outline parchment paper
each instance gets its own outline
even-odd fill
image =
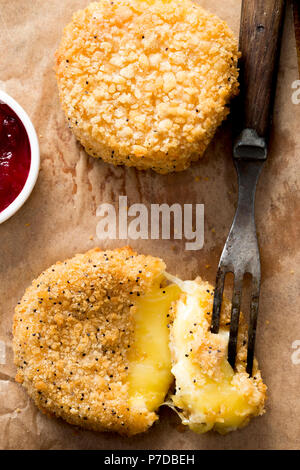
[[[293,341],[300,340],[299,293],[299,231],[300,200],[298,178],[300,167],[300,140],[299,129],[300,107],[292,103],[292,83],[298,79],[297,62],[291,7],[287,11],[270,154],[259,184],[257,199],[257,218],[262,260],[262,285],[257,344],[257,354],[269,392],[266,415],[254,420],[244,430],[224,436],[213,434],[199,436],[189,431],[182,433],[177,416],[169,410],[162,408],[160,422],[143,435],[128,439],[109,434],[98,434],[77,429],[59,420],[48,418],[37,410],[21,386],[15,383],[11,343],[11,327],[14,308],[30,281],[51,264],[98,245],[105,247],[121,246],[128,243],[120,240],[101,243],[96,237],[96,208],[102,202],[117,204],[119,194],[128,196],[128,203],[142,202],[146,204],[168,202],[205,203],[205,244],[201,252],[184,251],[184,241],[155,241],[147,240],[129,241],[139,251],[163,257],[170,272],[187,279],[200,275],[214,283],[217,263],[231,223],[237,198],[236,176],[231,157],[231,140],[228,123],[219,130],[204,159],[183,173],[165,176],[123,168],[117,168],[88,157],[72,136],[60,107],[53,67],[53,55],[60,40],[62,30],[74,11],[89,4],[87,0],[9,0],[0,0],[0,87],[21,103],[32,119],[39,137],[41,153],[41,170],[37,184],[29,200],[15,216],[0,226],[0,449],[297,449],[300,443],[299,364],[292,363]],[[238,33],[241,0],[201,0],[200,4],[222,17]]]

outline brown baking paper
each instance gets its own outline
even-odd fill
[[[128,196],[128,204],[142,202],[148,206],[152,203],[205,203],[205,244],[201,251],[185,251],[185,241],[149,240],[128,241],[138,251],[163,257],[170,272],[186,279],[200,275],[214,283],[218,260],[233,217],[237,198],[236,176],[231,157],[231,142],[229,124],[225,124],[217,133],[204,158],[187,171],[164,176],[128,168],[116,168],[87,156],[70,131],[59,103],[55,76],[53,70],[53,56],[60,40],[63,28],[75,10],[88,4],[88,0],[30,0],[0,0],[0,88],[13,96],[28,112],[37,130],[41,153],[41,169],[36,186],[30,198],[18,213],[0,227],[0,449],[297,449],[300,443],[300,403],[299,399],[300,371],[295,341],[300,340],[299,293],[299,231],[300,200],[298,177],[300,169],[300,137],[299,130],[300,106],[292,103],[292,83],[298,79],[297,60],[291,6],[287,11],[269,158],[260,180],[257,197],[257,219],[262,261],[262,284],[257,343],[257,354],[268,389],[267,413],[263,417],[255,419],[243,430],[224,436],[215,434],[197,435],[188,430],[182,432],[177,416],[171,410],[161,408],[161,420],[146,433],[130,439],[107,433],[95,433],[75,428],[60,420],[47,417],[35,407],[22,387],[14,382],[15,368],[13,364],[11,327],[14,308],[32,279],[53,263],[96,246],[115,247],[129,243],[121,240],[101,242],[96,238],[96,207],[103,202],[117,204],[119,194]],[[225,19],[238,35],[241,0],[201,0],[200,4]]]

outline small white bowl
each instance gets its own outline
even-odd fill
[[[17,212],[29,197],[35,185],[38,176],[40,164],[40,155],[38,139],[33,125],[29,117],[22,107],[10,96],[6,93],[0,90],[0,101],[8,105],[17,115],[23,124],[27,133],[29,139],[31,154],[31,160],[29,173],[27,179],[23,188],[19,194],[7,208],[0,212],[0,224],[5,221]]]

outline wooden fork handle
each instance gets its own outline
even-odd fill
[[[285,4],[285,0],[242,0],[242,7],[240,37],[240,50],[242,54],[240,61],[240,71],[241,93],[238,102],[238,110],[237,115],[239,132],[243,129],[253,129],[260,137],[267,138],[271,124],[278,63],[279,58],[281,37]]]

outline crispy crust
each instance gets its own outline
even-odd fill
[[[161,260],[150,256],[138,255],[127,247],[111,251],[92,250],[84,254],[80,254],[64,262],[58,262],[40,275],[27,290],[16,308],[13,327],[14,338],[13,343],[15,364],[18,368],[16,380],[24,386],[39,408],[45,412],[62,418],[70,423],[98,431],[109,430],[129,435],[144,431],[157,419],[157,415],[146,410],[130,409],[128,405],[128,389],[127,380],[128,368],[127,353],[132,341],[133,319],[135,299],[146,292],[166,267]]]
[[[115,165],[123,164],[141,169],[151,168],[160,173],[183,170],[203,155],[217,128],[230,112],[226,106],[232,97],[238,93],[238,76],[237,61],[239,56],[237,42],[226,23],[188,0],[101,0],[74,14],[72,22],[65,28],[60,46],[56,54],[56,72],[61,102],[71,128],[88,153]]]
[[[200,367],[202,371],[210,377],[216,380],[222,380],[223,373],[220,367],[227,352],[227,346],[220,336],[212,334],[210,330],[212,316],[214,288],[207,282],[198,277],[196,280],[201,289],[201,307],[206,313],[203,327],[193,326],[192,336],[188,334],[192,331],[186,331],[186,347],[187,351],[193,351],[190,354],[190,360]],[[247,397],[248,402],[253,408],[253,414],[246,417],[241,427],[247,425],[251,417],[262,415],[265,411],[264,407],[266,399],[266,395],[267,387],[263,382],[256,358],[254,361],[252,378],[246,372],[248,332],[247,324],[244,317],[241,312],[240,318],[237,345],[236,372],[233,381],[236,387],[240,389],[243,395]],[[228,299],[223,298],[220,320],[220,329],[229,330],[231,314],[231,303]],[[179,359],[174,338],[172,324],[170,332],[170,346],[172,357],[172,364],[176,364]],[[172,304],[171,311],[173,322],[181,303],[185,303],[185,299],[188,294],[183,293],[178,301]],[[191,415],[191,410],[185,409],[181,412],[185,418],[189,419]],[[201,383],[201,376],[193,378],[199,383]],[[175,393],[180,393],[178,389]]]

